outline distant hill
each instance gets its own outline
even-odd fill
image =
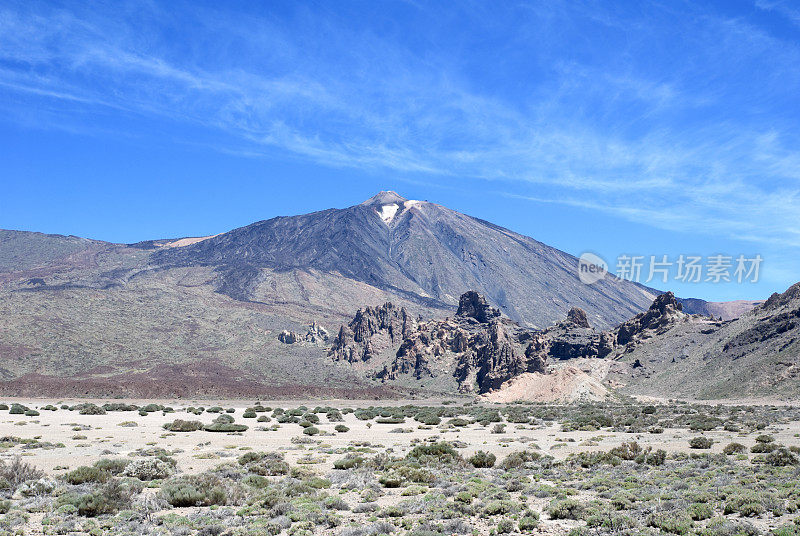
[[[699,314],[707,316],[711,316],[725,320],[730,320],[738,318],[755,307],[762,304],[765,300],[737,300],[722,302],[711,302],[695,298],[682,298],[678,301],[682,302],[684,312],[692,314]]]

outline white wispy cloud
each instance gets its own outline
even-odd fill
[[[315,21],[313,11],[303,15],[314,22],[293,33],[268,17],[248,19],[197,7],[187,25],[196,25],[202,40],[167,45],[157,32],[125,19],[125,10],[67,10],[22,3],[0,5],[0,91],[19,98],[0,107],[37,106],[35,98],[58,102],[46,117],[48,126],[74,128],[75,109],[97,108],[213,128],[241,141],[241,148],[226,144],[224,150],[252,156],[275,148],[331,166],[385,169],[430,176],[452,185],[463,178],[502,183],[498,190],[536,202],[558,203],[602,211],[665,229],[714,233],[738,239],[800,247],[800,163],[797,118],[762,110],[768,100],[797,104],[799,48],[741,20],[695,11],[689,13],[696,30],[670,36],[702,51],[668,67],[669,76],[640,64],[605,65],[557,58],[546,41],[531,39],[583,13],[621,36],[620,62],[635,51],[640,58],[653,43],[648,20],[623,20],[601,8],[561,3],[533,6],[534,18],[519,25],[519,40],[529,39],[547,67],[531,88],[512,97],[480,88],[462,64],[465,59],[431,45],[423,53],[374,32],[343,27],[341,20]],[[724,78],[740,67],[754,70],[763,82],[749,96],[730,91]],[[759,0],[759,7],[792,15],[783,2]],[[547,195],[528,193],[539,185],[546,186]],[[148,20],[147,7],[135,16]]]

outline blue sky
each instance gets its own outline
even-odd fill
[[[718,299],[761,298],[800,279],[800,3],[778,0],[703,2],[316,2],[12,2],[0,2],[0,227],[69,234],[121,242],[216,233],[269,217],[355,204],[382,189],[393,189],[410,198],[427,199],[505,226],[575,254],[590,250],[613,262],[618,255],[763,255],[762,278],[757,284],[659,284],[682,295]]]

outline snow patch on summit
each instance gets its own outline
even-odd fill
[[[402,213],[407,210],[420,203],[418,200],[404,200],[402,204],[396,203],[385,204],[375,207],[376,212],[386,225],[390,225],[397,215]]]
[[[393,219],[399,209],[399,204],[389,204],[387,205],[382,205],[378,211],[378,213],[382,220],[388,225]]]

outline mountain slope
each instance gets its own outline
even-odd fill
[[[621,321],[646,308],[658,291],[610,276],[594,285],[582,285],[576,274],[577,258],[525,236],[429,202],[409,201],[393,192],[382,192],[362,204],[343,209],[332,209],[300,216],[274,218],[231,231],[182,248],[161,249],[153,253],[152,262],[159,266],[215,266],[221,274],[220,290],[237,299],[258,301],[257,287],[263,269],[282,271],[302,269],[333,273],[406,297],[428,307],[449,309],[463,292],[473,289],[485,295],[513,319],[533,326],[544,327],[558,320],[573,306],[584,309],[595,325],[607,327]]]
[[[775,294],[763,304],[731,321],[715,321],[701,317],[686,317],[648,335],[647,340],[619,357],[621,362],[629,365],[638,361],[641,366],[617,368],[611,377],[625,384],[623,389],[632,393],[667,397],[722,398],[760,396],[796,397],[800,384],[800,282],[781,294]]]

